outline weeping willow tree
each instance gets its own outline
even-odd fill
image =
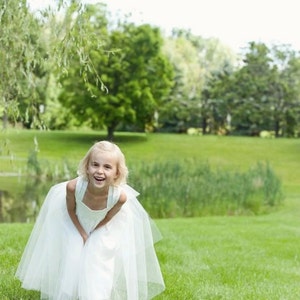
[[[53,1],[54,5],[49,6],[42,10],[36,11],[31,10],[26,0],[2,0],[0,6],[0,84],[0,115],[3,125],[3,129],[7,127],[9,121],[13,122],[20,121],[26,126],[35,128],[44,126],[41,116],[45,105],[47,86],[52,75],[57,77],[66,75],[71,59],[77,56],[80,66],[80,73],[84,80],[93,76],[101,89],[106,89],[90,58],[89,51],[92,45],[98,49],[102,48],[102,37],[96,36],[88,30],[87,21],[84,12],[86,7],[77,0],[61,0]]]

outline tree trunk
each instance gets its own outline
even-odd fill
[[[3,125],[3,130],[7,129],[8,123],[8,117],[6,111],[4,111],[3,115],[3,119],[2,120],[3,124],[2,127]]]
[[[202,119],[202,133],[204,136],[207,132],[207,120],[205,116],[203,116]]]
[[[107,140],[109,141],[113,141],[114,139],[114,135],[115,127],[113,126],[109,126],[107,129]]]
[[[275,127],[274,125],[275,129],[274,127],[275,135],[276,138],[279,137],[280,125],[278,120],[275,120]]]

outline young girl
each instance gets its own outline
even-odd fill
[[[78,178],[55,185],[50,190],[41,209],[17,270],[16,275],[22,282],[22,288],[41,291],[41,299],[66,300],[78,299],[83,300],[135,300],[150,299],[163,291],[165,287],[154,247],[154,243],[161,238],[158,230],[136,198],[139,194],[125,183],[128,172],[123,154],[117,145],[106,141],[101,141],[92,146],[79,164]]]

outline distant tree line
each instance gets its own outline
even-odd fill
[[[112,139],[115,131],[187,132],[192,127],[197,134],[257,135],[264,131],[272,132],[273,136],[300,137],[300,54],[288,45],[268,45],[251,41],[239,55],[216,39],[197,36],[186,30],[176,29],[169,35],[164,34],[161,29],[147,24],[137,25],[124,16],[112,16],[104,4],[90,5],[81,5],[80,1],[57,1],[57,5],[38,12],[30,12],[26,0],[4,0],[0,5],[0,115],[4,128],[12,124],[20,124],[26,128],[72,129],[84,127],[107,131],[108,138]]]

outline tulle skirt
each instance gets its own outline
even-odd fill
[[[15,276],[21,280],[23,289],[37,290],[41,292],[41,299],[64,300],[137,300],[150,299],[162,292],[165,287],[159,264],[153,244],[160,239],[160,234],[155,225],[136,198],[135,191],[127,187],[126,191],[128,199],[121,209],[109,223],[93,232],[84,245],[82,238],[73,224],[67,212],[65,196],[66,182],[53,186],[50,190],[40,211],[39,215],[25,249]]]

